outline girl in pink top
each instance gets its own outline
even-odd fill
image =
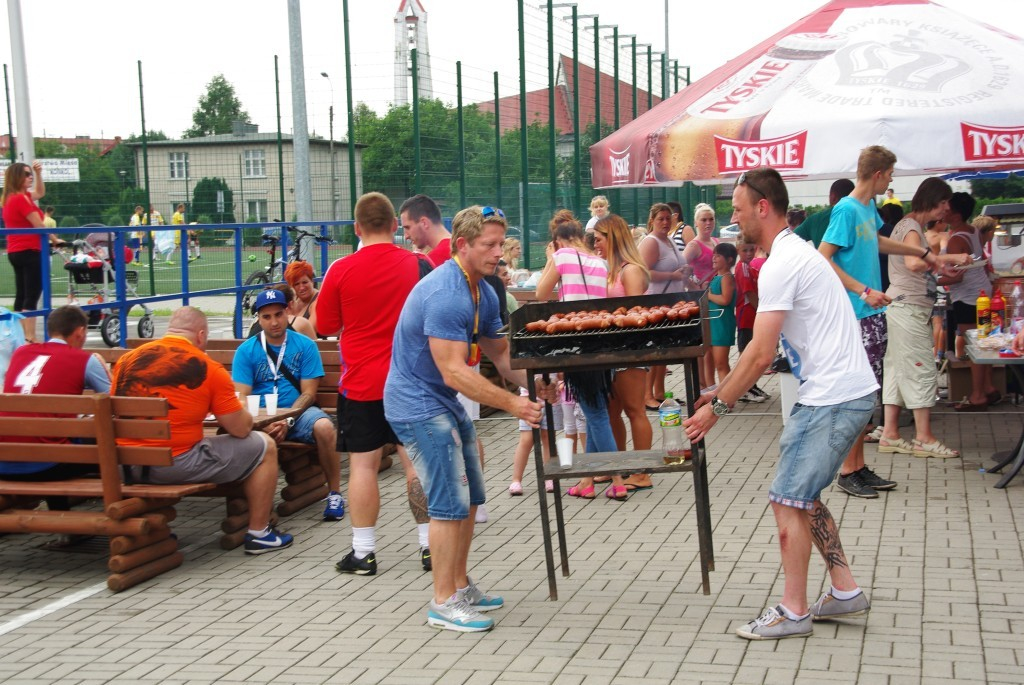
[[[694,221],[697,233],[696,238],[688,243],[684,252],[684,257],[693,270],[693,280],[696,286],[702,289],[707,288],[710,281],[716,274],[712,266],[712,259],[714,248],[720,242],[711,235],[715,225],[715,214],[713,209],[709,204],[701,203],[695,208]]]

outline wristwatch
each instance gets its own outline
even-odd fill
[[[732,412],[731,411],[730,407],[716,396],[711,399],[711,406],[714,414],[719,417],[727,415]]]
[[[287,417],[285,420],[287,427],[290,428],[294,427],[295,423],[295,421],[293,417]]]

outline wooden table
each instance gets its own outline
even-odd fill
[[[1024,388],[1024,357],[1018,357],[1012,358],[1000,357],[998,351],[979,348],[977,338],[977,330],[967,330],[966,347],[971,361],[977,364],[1000,365],[1005,365],[1014,375],[1020,388]],[[996,466],[986,469],[990,473],[997,473],[1005,467],[1011,467],[995,485],[996,488],[1005,488],[1009,483],[1024,467],[1024,426],[1014,449],[994,454],[992,458],[998,462]]]

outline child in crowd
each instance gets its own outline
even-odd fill
[[[711,355],[705,355],[705,379],[709,387],[715,384],[715,371],[718,371],[718,380],[722,381],[730,371],[729,359],[730,349],[735,342],[736,332],[735,300],[736,288],[732,270],[737,258],[737,248],[730,243],[719,243],[714,248],[712,259],[712,268],[715,274],[711,279],[708,293],[711,336]]]
[[[523,494],[522,481],[530,455],[534,447],[532,427],[523,420],[519,420],[520,439],[514,455],[512,481],[508,489],[510,496],[519,496]],[[550,459],[550,441],[548,435],[547,402],[542,411],[542,415],[539,435],[540,435],[543,460],[546,464]],[[556,432],[562,430],[562,409],[559,402],[553,406],[554,429]],[[545,482],[546,492],[553,492],[553,481],[549,480]],[[528,390],[520,387],[520,393],[523,397],[528,395]]]
[[[758,287],[759,269],[753,265],[757,250],[757,245],[746,241],[741,233],[736,243],[739,257],[739,261],[734,270],[734,277],[736,290],[735,311],[737,326],[737,343],[741,355],[753,336],[753,329],[758,303]],[[755,384],[749,391],[738,399],[743,402],[762,403],[771,397]]]

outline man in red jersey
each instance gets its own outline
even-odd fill
[[[426,195],[418,194],[406,200],[400,207],[400,218],[406,239],[412,242],[420,252],[426,253],[435,268],[451,257],[450,234],[443,224],[440,210],[432,198]]]
[[[4,382],[3,391],[7,393],[80,395],[86,388],[99,393],[109,392],[111,381],[105,365],[96,355],[83,351],[88,323],[87,315],[78,306],[66,305],[53,311],[46,322],[50,341],[23,345],[14,351]],[[77,477],[97,470],[95,465],[41,462],[0,462],[0,478],[12,480],[35,481],[59,480]],[[47,499],[50,509],[67,510],[67,497]],[[67,439],[19,437],[18,442],[48,441],[67,442]]]
[[[380,507],[380,498],[377,477],[384,444],[395,443],[406,474],[410,505],[417,525],[423,570],[431,570],[428,536],[429,519],[425,494],[406,453],[383,415],[383,389],[389,371],[394,331],[400,313],[410,290],[431,267],[427,257],[409,252],[393,244],[397,223],[391,200],[379,193],[368,193],[360,198],[355,207],[355,230],[364,245],[359,251],[334,262],[324,276],[317,302],[317,328],[320,335],[338,335],[342,364],[338,403],[338,449],[350,453],[349,507],[353,533],[352,551],[335,565],[340,572],[374,576],[377,570],[375,529]]]

